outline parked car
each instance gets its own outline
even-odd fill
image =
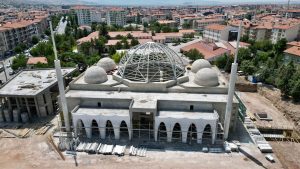
[[[10,76],[15,74],[15,71],[11,70],[10,69],[9,74]]]

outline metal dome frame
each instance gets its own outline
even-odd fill
[[[127,53],[121,60],[119,64],[118,74],[123,78],[133,81],[144,82],[164,82],[170,80],[175,80],[179,77],[183,76],[185,72],[185,68],[181,57],[171,49],[164,45],[159,43],[149,42],[144,44],[138,45],[130,49]]]

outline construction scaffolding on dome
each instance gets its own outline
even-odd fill
[[[151,42],[149,42],[144,44],[136,46],[128,51],[126,55],[121,59],[118,72],[120,76],[126,79],[134,81],[143,82],[163,82],[171,80],[175,80],[179,77],[183,76],[185,72],[185,67],[184,67],[182,58],[172,50],[166,46],[162,44]]]

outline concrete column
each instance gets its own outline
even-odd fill
[[[38,102],[37,104],[37,99],[38,98],[34,97],[34,100],[37,113],[38,117],[42,116],[41,115],[39,109]]]
[[[202,144],[202,137],[203,133],[201,133],[197,132],[197,142],[198,144]]]
[[[182,131],[182,141],[183,143],[187,143],[187,133],[189,132],[185,131]]]
[[[172,131],[167,131],[167,142],[172,142]]]
[[[92,132],[91,125],[87,126],[85,124],[85,129],[87,137],[87,138],[91,139],[89,138],[92,138]]]
[[[132,140],[132,129],[128,127],[129,140]]]
[[[8,106],[8,111],[11,112],[12,110],[11,100],[10,99],[12,98],[8,98],[7,100]]]
[[[118,140],[120,139],[120,128],[118,127],[114,127],[114,131],[115,139]]]
[[[28,98],[25,98],[25,102],[28,114],[30,119],[32,119],[32,115],[28,102]]]
[[[42,116],[43,117],[47,116],[47,113],[45,101],[43,95],[44,94],[41,94],[36,96],[37,100],[37,103],[39,107],[41,117]]]
[[[54,112],[53,113],[54,109],[53,111],[53,105],[50,91],[49,90],[45,93],[43,94],[45,94],[45,98],[46,100],[45,101],[47,105],[47,109],[49,114],[53,114]]]
[[[104,127],[102,127],[98,130],[100,130],[100,137],[101,139],[105,139],[106,137],[106,128]]]
[[[158,135],[157,137],[158,133],[158,128],[155,128],[154,134],[155,142],[157,142],[157,141],[158,137],[157,139]]]

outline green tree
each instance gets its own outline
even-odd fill
[[[162,26],[162,28],[161,29],[163,33],[167,33],[172,31],[172,29],[168,26]]]
[[[276,86],[280,89],[283,96],[287,97],[289,95],[290,85],[290,79],[292,78],[295,71],[295,68],[293,62],[291,62],[287,65],[285,65],[283,64],[278,71],[279,71],[275,82],[276,82]]]
[[[131,46],[135,46],[139,44],[139,41],[135,38],[134,37],[131,41]]]
[[[36,44],[39,42],[39,38],[36,36],[32,36],[31,41],[31,43],[35,45]]]
[[[92,47],[92,43],[90,42],[85,42],[81,44],[80,47],[80,51],[85,55],[90,55],[91,47]]]
[[[287,45],[287,41],[284,37],[283,39],[281,39],[278,41],[277,42],[274,46],[274,49],[275,53],[280,54],[282,54],[285,49],[286,49]]]
[[[252,75],[256,72],[256,68],[253,62],[249,60],[244,60],[241,62],[240,69],[241,70],[247,75]]]
[[[124,52],[120,53],[116,52],[113,56],[112,54],[112,59],[116,62],[114,63],[119,63],[121,59],[125,54]]]
[[[25,55],[18,55],[20,56],[16,57],[12,60],[12,64],[11,68],[14,70],[16,70],[20,68],[25,68],[27,64],[27,59]]]
[[[185,53],[185,56],[194,61],[195,60],[200,59],[204,59],[204,55],[201,53],[196,49],[193,49],[189,50],[189,51]]]
[[[240,48],[238,52],[238,62],[240,63],[245,60],[251,60],[252,58],[250,49],[246,48]]]

